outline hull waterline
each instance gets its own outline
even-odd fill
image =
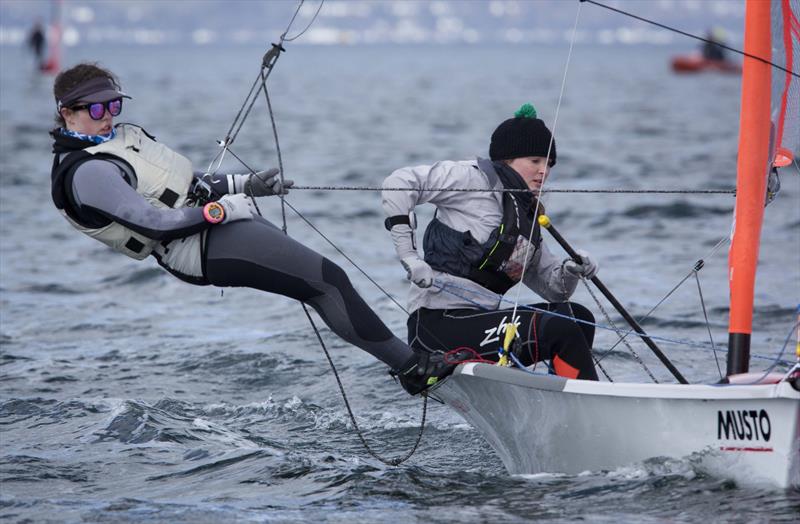
[[[787,382],[762,385],[685,385],[613,383],[570,380],[554,376],[534,375],[515,369],[473,363],[462,365],[431,394],[459,412],[495,449],[511,474],[564,473],[610,470],[656,457],[697,458],[701,468],[710,474],[732,479],[741,484],[765,484],[781,487],[800,486],[800,436],[798,430],[800,415],[800,393]]]

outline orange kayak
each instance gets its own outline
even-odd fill
[[[712,60],[706,59],[699,55],[681,55],[672,58],[671,65],[673,71],[681,73],[715,72],[734,73],[741,73],[741,66],[737,63],[726,60]]]

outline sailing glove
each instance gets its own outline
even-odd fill
[[[416,255],[411,255],[401,259],[401,263],[407,272],[407,278],[420,288],[427,288],[431,286],[433,282],[433,271],[430,265]]]
[[[243,186],[243,192],[247,195],[257,197],[279,195],[285,195],[289,193],[289,188],[293,186],[293,180],[287,179],[282,180],[278,175],[280,170],[274,168],[249,175],[244,175],[246,179]]]
[[[582,250],[578,250],[577,253],[580,257],[582,261],[580,264],[570,258],[564,262],[564,269],[571,274],[575,276],[579,276],[588,279],[593,278],[597,273],[599,269],[598,265],[590,256],[588,252]]]
[[[224,208],[224,215],[223,224],[241,220],[251,220],[256,211],[251,198],[243,194],[229,194],[222,196],[217,202]]]

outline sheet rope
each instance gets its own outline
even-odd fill
[[[309,24],[296,35],[290,38],[286,36],[290,30],[305,0],[299,0],[298,5],[286,29],[281,35],[277,44],[272,44],[272,48],[264,55],[259,73],[223,140],[217,142],[221,149],[210,163],[206,174],[213,174],[219,169],[226,154],[229,153],[247,169],[251,177],[257,172],[239,156],[234,153],[231,148],[256,102],[261,92],[263,92],[267,107],[278,159],[281,183],[284,184],[284,168],[278,133],[273,110],[267,87],[267,81],[281,53],[285,51],[283,44],[294,40],[309,30],[319,14],[325,0],[320,1],[318,8]],[[302,308],[315,334],[333,373],[350,420],[361,443],[370,456],[387,466],[397,466],[408,460],[417,450],[423,436],[427,412],[428,396],[423,397],[422,415],[416,440],[410,450],[402,456],[387,458],[373,450],[363,433],[353,412],[342,382],[329,351],[306,305],[301,303]],[[285,209],[287,203],[284,195],[280,195],[282,215],[282,231],[288,235]],[[260,216],[261,212],[252,193],[251,198]],[[348,260],[355,265],[354,261],[345,255]],[[369,279],[376,285],[376,281]],[[340,253],[345,253],[337,248]]]

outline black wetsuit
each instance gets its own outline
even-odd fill
[[[60,200],[61,208],[71,207],[71,216],[84,226],[97,228],[115,221],[149,238],[161,240],[167,249],[181,249],[181,241],[192,235],[199,235],[196,252],[188,252],[186,258],[197,257],[186,265],[198,268],[195,272],[171,266],[162,254],[153,253],[164,268],[185,281],[202,285],[249,287],[286,296],[307,303],[317,311],[331,330],[348,342],[365,350],[394,369],[398,369],[414,355],[409,347],[391,332],[356,292],[344,271],[336,264],[286,235],[277,227],[261,217],[224,224],[211,225],[204,220],[201,208],[191,207],[158,209],[151,205],[132,186],[129,174],[109,160],[89,159],[73,167],[68,175],[58,172],[58,157],[53,170],[54,195],[64,195]],[[76,139],[56,135],[55,151],[62,153],[81,148]],[[217,198],[227,193],[227,183],[215,184]]]
[[[578,303],[542,303],[527,307],[523,306],[517,309],[515,320],[519,337],[515,353],[523,365],[528,366],[536,362],[550,361],[550,370],[560,375],[578,379],[597,380],[597,374],[590,354],[594,336],[594,317],[588,309]],[[474,350],[484,359],[498,361],[498,351],[504,340],[505,324],[511,321],[513,309],[486,311],[471,309],[436,310],[421,308],[411,314],[408,320],[408,339],[411,346],[431,350],[449,350],[467,347]],[[585,322],[576,322],[570,318],[575,318]]]

